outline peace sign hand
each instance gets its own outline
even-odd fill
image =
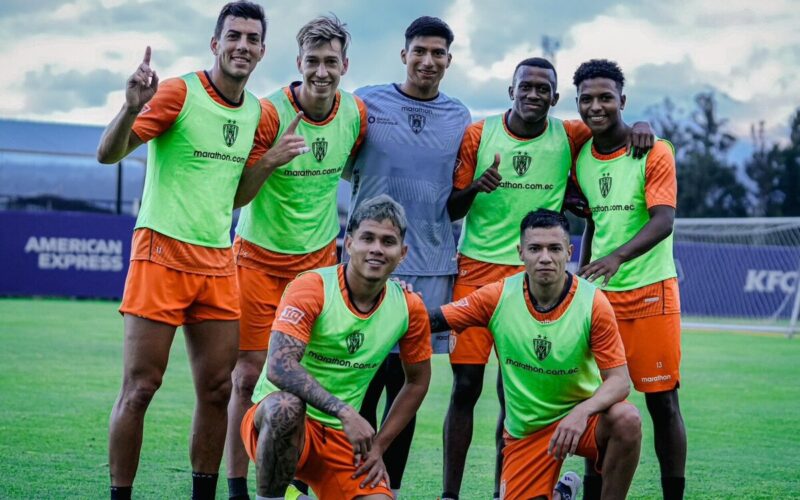
[[[151,52],[150,46],[147,46],[142,63],[139,66],[127,81],[126,90],[126,106],[139,112],[145,104],[153,97],[158,87],[158,77],[155,71],[150,68]]]

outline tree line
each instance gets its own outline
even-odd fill
[[[703,92],[694,96],[694,107],[689,113],[682,113],[669,98],[648,111],[649,118],[659,136],[672,141],[676,151],[678,190],[677,217],[745,217],[750,216],[767,217],[800,216],[800,107],[796,110],[790,120],[788,144],[772,143],[764,136],[764,121],[751,125],[751,137],[754,147],[751,155],[744,161],[743,170],[727,157],[738,139],[726,130],[728,120],[718,115],[715,96],[712,92]]]

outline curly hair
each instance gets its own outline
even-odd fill
[[[593,59],[581,64],[574,73],[573,80],[574,85],[578,88],[582,82],[588,79],[601,78],[605,78],[613,80],[616,84],[619,91],[621,92],[623,88],[625,79],[622,71],[616,62],[605,59]]]

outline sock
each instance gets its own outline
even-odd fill
[[[682,500],[683,498],[685,486],[685,477],[661,477],[661,481],[664,500]]]
[[[250,500],[247,485],[247,481],[246,477],[227,478],[228,486],[229,500]]]
[[[110,496],[111,500],[130,500],[132,492],[132,486],[125,486],[127,487],[119,486],[110,486]]]
[[[307,495],[308,495],[309,491],[309,489],[308,485],[296,479],[292,479],[291,485],[298,489],[302,494]]]
[[[214,500],[216,492],[216,487],[218,476],[218,474],[213,474],[193,472],[192,475],[192,500]]]
[[[441,498],[441,500],[459,500],[459,496],[460,495],[449,492],[443,492]]]
[[[583,500],[598,500],[601,498],[602,486],[602,476],[596,475],[583,475]]]
[[[256,500],[282,500],[285,498],[283,497],[266,497],[258,495],[256,495]]]
[[[398,500],[400,497],[400,488],[393,488],[391,489],[394,497],[394,500]]]

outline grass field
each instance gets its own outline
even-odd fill
[[[107,498],[108,472],[106,449],[108,415],[121,381],[122,321],[111,302],[5,299],[0,300],[0,471],[0,498]],[[687,498],[800,498],[800,339],[724,333],[687,332],[684,336],[682,407],[688,431]],[[193,393],[181,335],[176,338],[164,384],[148,412],[141,463],[134,490],[138,498],[188,498],[190,490],[188,438]],[[404,498],[433,499],[441,493],[441,426],[447,403],[451,378],[446,357],[435,357],[433,385],[419,415],[417,433],[404,484]],[[485,390],[477,411],[475,433],[461,494],[464,499],[491,499],[493,468],[493,429],[497,406],[493,390],[496,364],[488,369]],[[652,434],[646,414],[642,457],[631,491],[630,498],[660,498],[658,467],[652,449]],[[223,473],[217,498],[228,498]],[[580,469],[583,463],[571,458],[566,466]],[[632,399],[644,412],[643,398],[633,394]]]

